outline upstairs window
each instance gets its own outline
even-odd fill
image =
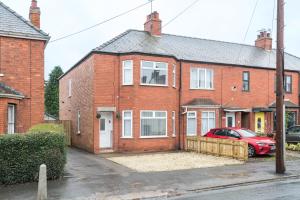
[[[292,76],[290,75],[285,75],[284,80],[284,89],[286,93],[292,93]]]
[[[176,85],[176,66],[177,65],[173,64],[173,72],[172,70],[173,78],[172,76],[173,79],[173,83],[172,85],[175,89]]]
[[[213,89],[213,71],[212,69],[198,68],[191,68],[190,75],[190,88],[193,89]]]
[[[122,69],[123,73],[123,85],[132,85],[133,83],[133,61],[131,60],[125,60],[127,61],[123,61],[123,67],[122,65],[123,71]]]
[[[249,91],[250,89],[250,83],[249,85],[250,77],[250,72],[246,71],[244,72],[243,73],[243,91]]]
[[[292,76],[290,75],[285,75],[284,78],[284,84],[283,88],[286,93],[292,93]],[[277,87],[276,82],[277,84],[277,79],[275,74],[274,81],[274,91],[276,94]]]
[[[168,71],[168,67],[167,63],[162,62],[142,61],[141,64],[141,84],[144,85],[150,85],[163,86],[167,86]]]

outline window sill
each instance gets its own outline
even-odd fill
[[[176,135],[172,135],[173,138],[176,138]]]
[[[121,139],[133,139],[133,137],[121,137]]]
[[[122,86],[133,86],[135,84],[122,84]]]
[[[168,136],[140,136],[141,139],[152,139],[159,138],[157,139],[162,138],[168,138]]]
[[[157,87],[168,87],[168,85],[152,84],[142,84],[142,83],[139,85],[144,86]]]
[[[200,88],[190,88],[190,90],[201,90],[214,91],[215,89],[214,88],[210,89]]]

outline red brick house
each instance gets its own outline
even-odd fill
[[[26,20],[1,2],[0,3],[0,134],[7,133],[11,134],[25,132],[33,125],[43,121],[44,113],[44,49],[49,39],[48,35],[40,30],[40,11],[35,0],[33,0],[31,5],[29,17],[30,21]]]
[[[226,126],[246,127],[259,132],[272,132],[274,125],[274,110],[273,106],[275,99],[275,52],[272,48],[272,40],[270,34],[263,32],[258,36],[254,46],[173,35],[161,33],[161,21],[156,11],[147,17],[144,31],[129,30],[96,48],[90,52],[60,78],[60,120],[72,120],[73,133],[72,138],[72,145],[96,153],[107,151],[151,151],[176,149],[183,146],[186,135],[200,135],[206,132],[211,128]],[[287,53],[285,57],[286,67],[285,85],[286,91],[286,102],[287,108],[294,120],[292,123],[298,123],[299,113],[299,81],[300,59]]]

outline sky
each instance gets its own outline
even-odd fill
[[[200,0],[182,15],[163,28],[162,32],[164,33],[188,36],[209,39],[248,44],[253,45],[259,30],[264,29],[273,29],[273,38],[276,37],[276,15],[273,19],[274,2],[277,0],[259,0],[252,21],[250,20],[257,0]],[[147,2],[149,0],[38,0],[38,5],[41,10],[41,29],[50,35],[53,40],[93,25]],[[129,29],[134,29],[143,30],[143,26],[147,15],[151,12],[151,8],[149,4],[130,13],[90,30],[72,37],[55,42],[49,42],[45,51],[45,79],[48,79],[48,75],[55,66],[60,65],[64,72],[70,68],[83,57],[93,49],[123,32]],[[300,57],[300,15],[299,11],[300,5],[300,0],[286,0],[285,13],[285,51]],[[153,3],[153,9],[159,12],[163,25],[172,19],[185,8],[196,0],[155,0]],[[31,0],[0,0],[15,11],[27,19],[28,17]],[[273,41],[273,48],[277,44],[275,39]],[[246,33],[250,23],[248,34]]]

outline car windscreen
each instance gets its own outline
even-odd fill
[[[242,136],[247,138],[252,137],[256,137],[256,133],[250,130],[246,129],[239,129],[238,131]]]

